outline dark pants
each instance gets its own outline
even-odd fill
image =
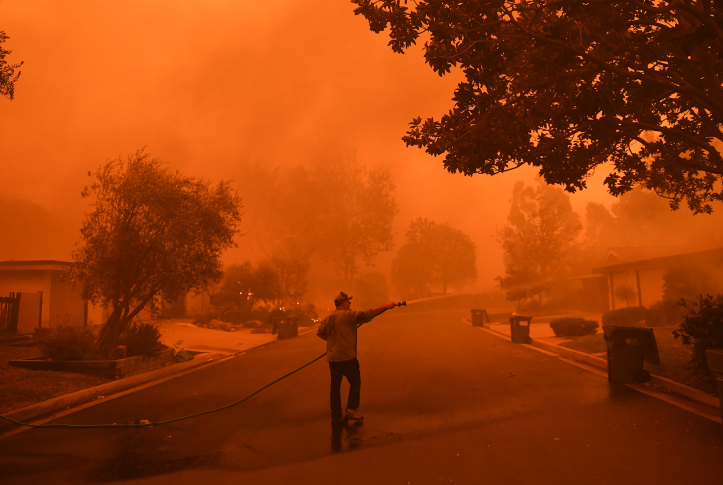
[[[360,401],[360,388],[361,384],[359,363],[356,357],[350,360],[337,362],[329,362],[331,377],[330,404],[331,408],[332,419],[340,419],[342,414],[340,388],[341,388],[342,377],[346,377],[350,385],[347,408],[355,410],[359,407]]]

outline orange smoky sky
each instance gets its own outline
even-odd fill
[[[0,98],[0,194],[42,205],[66,221],[75,235],[86,207],[79,194],[88,179],[86,174],[108,159],[143,148],[188,175],[202,175],[214,180],[238,177],[237,165],[241,159],[285,167],[353,148],[372,164],[391,164],[397,187],[396,239],[399,245],[410,220],[420,216],[451,224],[472,236],[478,246],[479,289],[493,288],[494,278],[505,270],[494,231],[505,223],[512,186],[517,179],[533,180],[534,170],[516,171],[498,177],[450,175],[443,170],[441,158],[432,158],[418,149],[406,148],[401,140],[409,121],[416,116],[440,116],[452,106],[451,99],[456,82],[454,73],[441,79],[426,66],[418,48],[405,55],[394,54],[387,45],[388,36],[371,33],[365,20],[353,14],[353,4],[343,0],[186,1],[158,0],[111,2],[28,0],[0,1],[0,26],[11,38],[4,46],[13,51],[9,62],[25,61],[13,101]],[[581,214],[588,200],[611,202],[601,185],[602,177],[594,177],[590,189],[573,197],[573,205]],[[42,254],[21,255],[23,259],[69,259],[72,237]],[[380,257],[376,268],[387,273],[393,252]],[[22,259],[16,254],[0,254],[0,259]]]

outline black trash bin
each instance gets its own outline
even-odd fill
[[[605,326],[603,330],[607,348],[608,379],[612,382],[625,383],[635,383],[646,382],[650,380],[650,374],[644,370],[644,361],[654,365],[661,365],[654,333],[652,328],[642,327]]]
[[[476,326],[483,327],[485,318],[489,323],[489,318],[485,309],[472,309],[471,311],[472,317],[471,315],[472,326]]]
[[[274,319],[274,328],[278,333],[278,340],[292,338],[298,336],[298,317],[278,317]]]
[[[517,343],[528,344],[532,342],[530,336],[530,327],[532,316],[524,316],[513,313],[509,319],[511,327],[511,342]],[[526,326],[521,324],[522,320],[526,322]]]

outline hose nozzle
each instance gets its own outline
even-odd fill
[[[405,301],[401,302],[398,302],[396,306],[406,306],[407,304],[407,302]]]

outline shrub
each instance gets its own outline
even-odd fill
[[[243,327],[252,329],[261,328],[265,325],[264,323],[258,320],[250,320],[243,323]]]
[[[209,322],[217,317],[218,316],[214,313],[205,313],[207,314],[203,314],[195,315],[193,318],[193,323],[198,326],[205,326],[210,323]]]
[[[230,332],[235,327],[231,324],[220,320],[213,319],[207,326],[209,328]]]
[[[38,347],[43,354],[53,360],[59,361],[82,360],[89,354],[93,348],[95,340],[95,336],[89,328],[81,326],[65,325],[61,325],[55,329],[41,328],[36,330],[35,336],[38,342]]]
[[[683,344],[692,347],[692,354],[691,363],[700,369],[707,371],[708,367],[705,353],[706,349],[723,348],[723,295],[714,296],[700,297],[699,302],[689,302],[683,299],[680,304],[685,307],[688,312],[678,330],[673,331],[673,335],[676,339],[680,338]]]
[[[566,336],[581,336],[595,333],[599,325],[596,321],[588,320],[577,317],[572,317],[568,318],[562,318],[556,319],[550,322],[550,326],[557,337]]]
[[[297,317],[298,321],[298,326],[303,327],[313,326],[317,322],[319,318],[316,307],[313,303],[309,303],[301,305],[296,305],[288,310],[287,311],[287,315]]]
[[[603,326],[634,326],[638,322],[646,319],[648,310],[645,306],[638,307],[624,308],[621,309],[609,311],[602,315],[602,322]]]
[[[163,345],[161,342],[161,333],[156,325],[149,323],[132,321],[121,335],[119,341],[119,345],[125,345],[127,348],[127,356],[147,355],[163,349]]]
[[[646,325],[651,327],[672,326],[681,324],[684,320],[687,311],[678,302],[671,300],[661,300],[651,305],[647,312],[646,321]]]

